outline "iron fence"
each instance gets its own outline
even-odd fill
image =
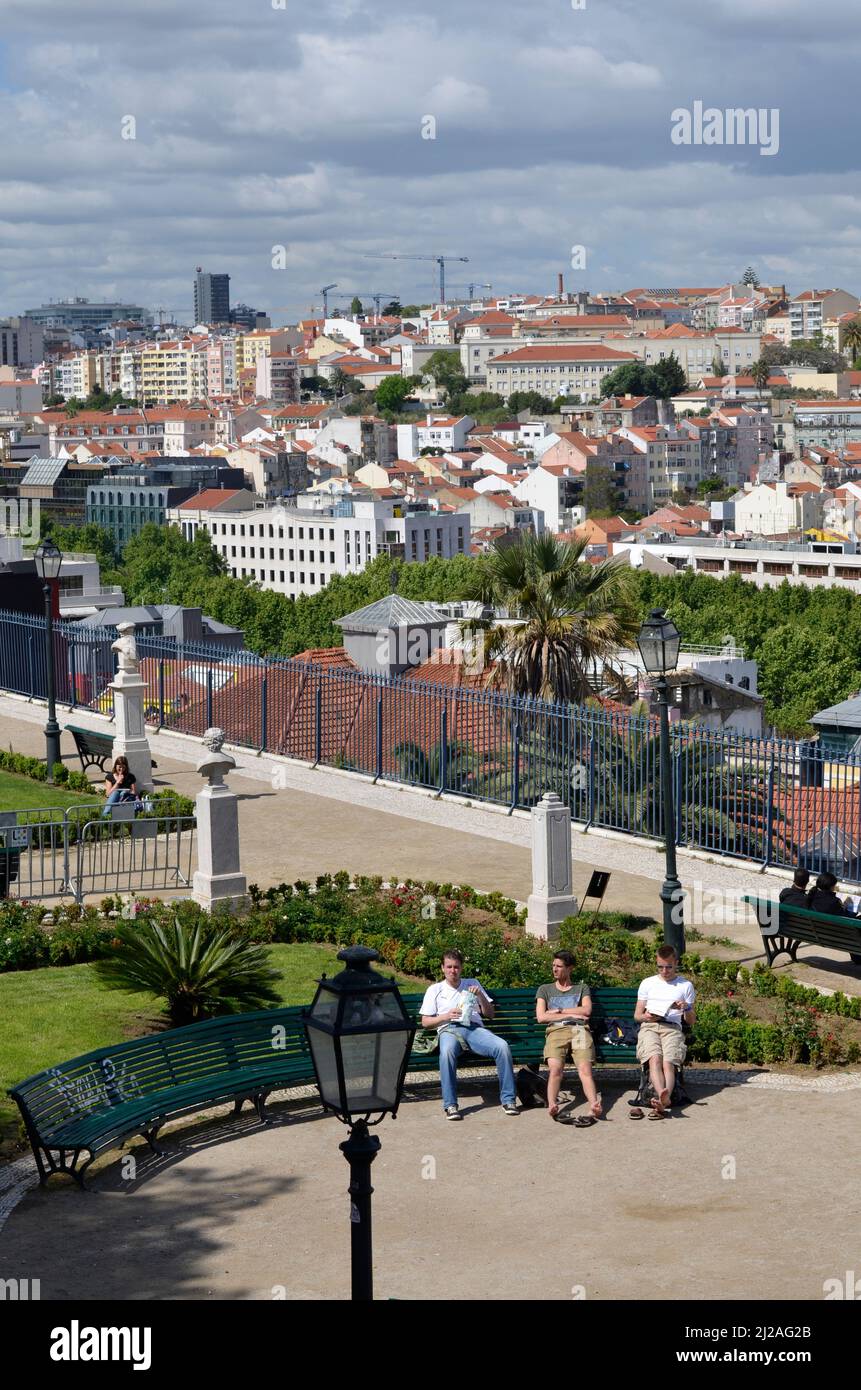
[[[177,644],[156,636],[137,638],[142,673],[148,684],[147,722],[158,730],[171,729],[200,737],[213,724],[223,729],[229,742],[318,765],[343,768],[377,780],[403,783],[510,808],[530,808],[545,791],[556,791],[579,823],[652,839],[664,838],[657,720],[616,709],[554,704],[471,686],[385,678],[343,666],[254,654],[202,644]],[[787,868],[800,864],[818,872],[828,868],[844,879],[861,883],[861,758],[810,740],[777,739],[677,722],[670,728],[678,845]],[[70,706],[110,713],[114,631],[61,622],[54,625],[57,698]],[[44,619],[0,612],[0,687],[36,698],[46,697]]]

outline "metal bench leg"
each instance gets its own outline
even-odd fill
[[[799,942],[783,935],[763,934],[762,939],[769,967],[773,967],[775,960],[782,954],[787,954],[793,962],[796,961]]]
[[[167,1151],[157,1145],[155,1141],[159,1131],[163,1123],[163,1119],[159,1119],[153,1124],[146,1128],[142,1128],[139,1132],[146,1141],[151,1151],[158,1156],[167,1156]]]

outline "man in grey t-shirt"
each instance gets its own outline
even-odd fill
[[[540,986],[536,993],[536,1018],[538,1023],[547,1025],[544,1058],[548,1067],[548,1113],[553,1120],[559,1113],[558,1097],[565,1064],[570,1059],[575,1063],[593,1117],[597,1119],[604,1113],[593,1077],[592,1067],[595,1056],[594,1044],[588,1024],[592,1006],[590,989],[585,983],[575,984],[570,977],[575,958],[571,952],[563,949],[555,953],[552,963],[553,983]]]

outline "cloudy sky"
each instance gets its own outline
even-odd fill
[[[861,9],[850,0],[485,0],[201,0],[0,0],[0,316],[71,294],[165,306],[189,317],[194,266],[231,274],[231,295],[289,321],[319,305],[318,287],[334,280],[345,295],[380,290],[427,301],[437,280],[432,263],[369,259],[384,252],[469,256],[447,270],[452,290],[487,281],[496,290],[551,291],[561,270],[570,289],[722,284],[752,262],[763,280],[799,290],[815,283],[861,291],[861,146],[856,135],[861,47]],[[769,157],[755,147],[673,144],[671,112],[699,103],[714,108],[751,107],[779,110],[779,152]],[[574,246],[586,247],[586,269],[570,269]],[[285,247],[284,268],[273,269],[273,247]]]

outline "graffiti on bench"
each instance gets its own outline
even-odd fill
[[[102,1059],[88,1071],[73,1077],[63,1074],[58,1067],[50,1069],[48,1074],[53,1078],[50,1084],[76,1113],[90,1113],[120,1104],[134,1097],[144,1094],[134,1073],[128,1073],[125,1061],[121,1062],[118,1067],[110,1056]]]

